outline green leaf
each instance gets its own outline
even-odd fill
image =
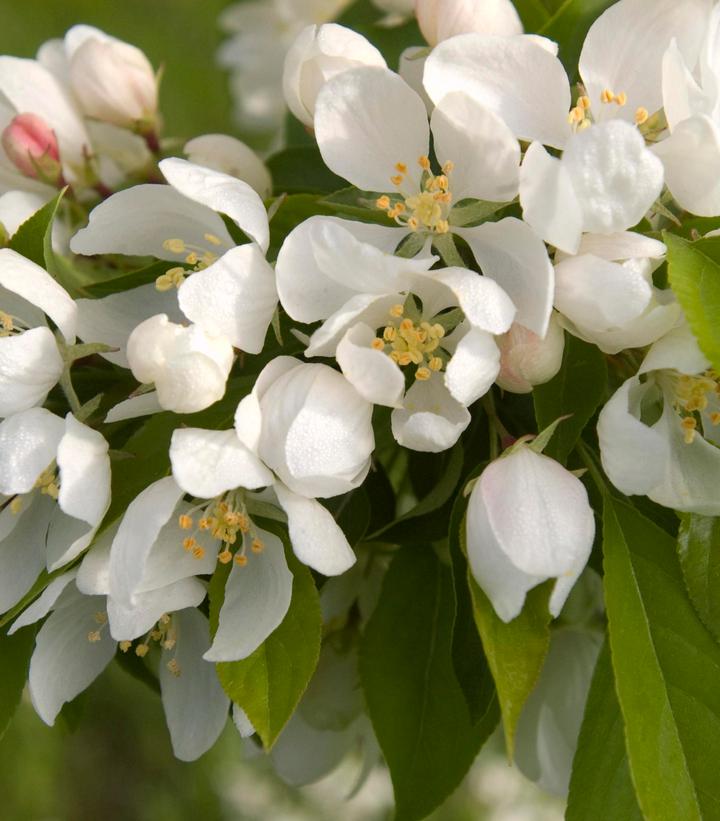
[[[396,555],[385,578],[379,602],[366,628],[360,650],[360,673],[370,717],[392,777],[397,810],[396,821],[413,821],[424,818],[458,786],[496,722],[495,700],[491,700],[484,715],[473,725],[462,690],[455,675],[451,653],[455,607],[450,570],[440,562],[432,550],[407,546]]]
[[[712,363],[715,368],[720,368],[720,324],[718,320],[720,313],[720,237],[713,237],[691,242],[669,233],[665,232],[663,238],[668,250],[668,272],[670,284],[679,302],[704,354]]]
[[[627,504],[606,496],[604,515],[605,592],[611,651],[618,696],[625,723],[627,749],[638,800],[645,817],[657,821],[693,821],[720,817],[720,781],[716,765],[720,757],[720,649],[693,609],[686,592],[673,538]]]
[[[367,192],[351,186],[336,191],[322,200],[321,204],[340,216],[359,221],[375,223],[389,227],[395,227],[394,221],[389,218],[385,212],[376,206],[376,201],[382,194],[375,192]]]
[[[270,157],[267,164],[272,175],[275,194],[326,194],[341,188],[346,182],[329,170],[323,161],[318,148],[314,145],[290,147]]]
[[[439,480],[435,481],[429,493],[407,512],[389,524],[367,537],[367,541],[379,541],[403,543],[419,539],[427,541],[428,534],[434,535],[439,522],[443,534],[447,533],[446,520],[437,512],[449,502],[461,478],[464,458],[462,445],[458,443],[451,450],[444,470]]]
[[[720,640],[720,518],[690,514],[683,516],[678,539],[678,553],[684,579],[691,600],[702,621],[718,640]]]
[[[155,282],[157,278],[173,267],[178,267],[176,263],[160,260],[135,270],[122,272],[114,276],[108,277],[84,286],[85,294],[91,297],[99,298],[138,287]]]
[[[486,221],[511,203],[505,202],[494,202],[479,200],[473,200],[471,201],[466,201],[465,204],[459,203],[453,207],[449,214],[449,223],[454,226],[460,227],[477,225]]]
[[[479,586],[468,567],[467,578],[472,597],[474,618],[495,684],[501,710],[508,758],[513,759],[515,734],[522,709],[539,678],[549,647],[550,639],[548,601],[554,580],[549,581],[535,588],[528,593],[522,613],[509,623],[503,622],[497,615],[490,601]],[[461,544],[465,544],[464,526],[461,532]]]
[[[26,627],[9,637],[6,633],[0,634],[0,669],[3,673],[0,677],[0,740],[6,731],[19,704],[25,684],[30,660],[34,648],[35,630],[31,627]]]
[[[625,744],[623,721],[616,693],[608,643],[606,641],[598,659],[589,693],[573,765],[565,821],[642,821],[643,817],[640,811],[630,775]]]
[[[547,455],[564,464],[588,422],[605,397],[607,388],[607,368],[604,356],[597,347],[566,333],[565,338],[565,347],[561,369],[551,381],[534,389],[533,396],[538,430],[544,430],[561,416],[570,416],[559,427],[546,450]]]
[[[49,201],[20,226],[10,240],[9,247],[51,273],[55,273],[53,269],[54,255],[51,242],[53,221],[65,191],[61,191]]]
[[[267,750],[271,748],[294,711],[308,684],[318,663],[320,649],[322,621],[318,594],[310,570],[296,559],[285,538],[287,559],[294,577],[291,605],[283,621],[258,649],[243,661],[216,664],[218,676],[227,695],[245,711]]]

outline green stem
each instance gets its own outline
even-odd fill
[[[594,454],[582,440],[578,440],[575,449],[587,468],[588,472],[592,478],[601,495],[604,496],[607,494],[608,490],[607,484],[603,475],[597,465],[596,458]]]
[[[73,386],[70,374],[70,368],[66,366],[60,378],[59,383],[67,399],[73,414],[76,414],[82,406]]]
[[[498,458],[500,454],[500,445],[502,438],[510,435],[509,433],[498,417],[495,406],[494,398],[490,390],[482,399],[482,403],[488,416],[489,426],[489,440],[490,460],[492,461]]]

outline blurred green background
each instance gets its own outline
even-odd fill
[[[386,772],[379,767],[361,792],[347,805],[343,800],[352,787],[352,773],[339,772],[319,784],[300,790],[289,788],[276,777],[262,755],[249,759],[231,723],[213,750],[193,765],[174,760],[158,696],[113,664],[103,676],[65,712],[54,729],[44,726],[25,699],[0,746],[0,821],[242,821],[379,821],[392,817],[390,783]],[[0,0],[0,53],[32,57],[43,40],[62,36],[66,29],[79,22],[95,25],[142,48],[156,67],[164,66],[160,105],[165,117],[165,134],[181,138],[216,131],[235,134],[227,78],[215,63],[215,52],[223,38],[216,19],[228,0],[22,0]],[[556,821],[562,818],[561,803],[547,799],[507,766],[497,745],[482,754],[482,761],[449,803],[432,817],[434,821]],[[393,35],[384,31],[380,36],[390,42]]]

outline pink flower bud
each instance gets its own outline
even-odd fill
[[[2,145],[9,159],[25,176],[40,179],[57,184],[61,180],[62,172],[58,143],[55,133],[41,117],[31,113],[22,113],[13,118],[2,134]]]
[[[504,389],[513,393],[530,393],[534,386],[547,382],[557,373],[561,366],[564,347],[564,332],[553,315],[550,322],[546,336],[542,339],[522,325],[514,323],[509,331],[496,339],[501,355],[501,369],[496,382]]]

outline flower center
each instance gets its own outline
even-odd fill
[[[591,108],[592,104],[591,100],[587,95],[583,95],[578,98],[576,106],[569,111],[568,120],[574,132],[585,130],[592,124]],[[600,95],[600,103],[607,105],[614,104],[621,108],[627,104],[627,94],[623,91],[616,93],[606,87]],[[643,107],[638,107],[635,112],[635,123],[639,126],[645,125],[649,118],[649,111]]]
[[[397,174],[391,177],[390,181],[399,191],[393,195],[382,195],[376,202],[376,206],[387,213],[388,217],[399,224],[412,230],[442,234],[449,231],[448,215],[452,206],[452,196],[449,179],[454,167],[452,161],[444,164],[441,175],[436,175],[432,172],[429,157],[423,156],[417,160],[422,170],[421,187],[419,192],[407,193],[401,188],[405,182],[408,169],[404,163],[397,163],[395,167]]]
[[[384,328],[381,336],[376,337],[371,344],[373,349],[384,352],[401,367],[415,365],[415,379],[426,382],[431,377],[432,373],[442,371],[448,358],[446,352],[440,348],[440,342],[445,335],[445,329],[442,324],[424,321],[416,322],[405,314],[405,307],[399,304],[392,307],[389,313],[392,320]]]
[[[209,532],[212,537],[221,541],[222,548],[217,557],[222,564],[227,564],[234,559],[236,564],[242,567],[246,565],[248,560],[247,551],[257,554],[263,552],[264,546],[237,490],[231,492],[198,506],[179,516],[178,522],[181,529],[194,532],[183,540],[183,548],[192,554],[195,559],[202,559],[205,555],[205,548],[196,540],[199,532]],[[193,516],[198,513],[197,528]]]
[[[697,434],[703,435],[703,423],[709,421],[712,426],[720,426],[720,374],[713,370],[709,370],[699,376],[680,375],[676,379],[674,385],[674,392],[675,400],[673,405],[680,418],[686,444],[692,444]]]
[[[177,629],[171,616],[165,612],[153,628],[135,645],[135,654],[141,658],[145,657],[154,642],[164,650],[170,651],[176,648],[177,640]],[[181,667],[174,656],[166,664],[167,669],[176,677],[181,676]],[[127,653],[134,642],[127,640],[119,641],[119,648],[123,653]],[[87,635],[90,641],[96,641],[100,638],[98,630],[98,638],[91,638],[92,634]],[[96,618],[101,615],[107,620],[106,614],[96,614]]]
[[[0,338],[22,333],[24,331],[29,329],[29,327],[23,320],[0,309]]]
[[[184,255],[184,262],[191,267],[191,272],[199,271],[208,267],[218,259],[218,254],[206,247],[190,244],[180,238],[170,238],[163,241],[163,248],[167,251],[180,255]],[[171,268],[156,279],[155,286],[158,291],[168,291],[174,287],[179,288],[184,281],[188,271],[180,266]],[[217,247],[222,245],[222,240],[212,233],[204,233],[204,239],[212,246]]]

